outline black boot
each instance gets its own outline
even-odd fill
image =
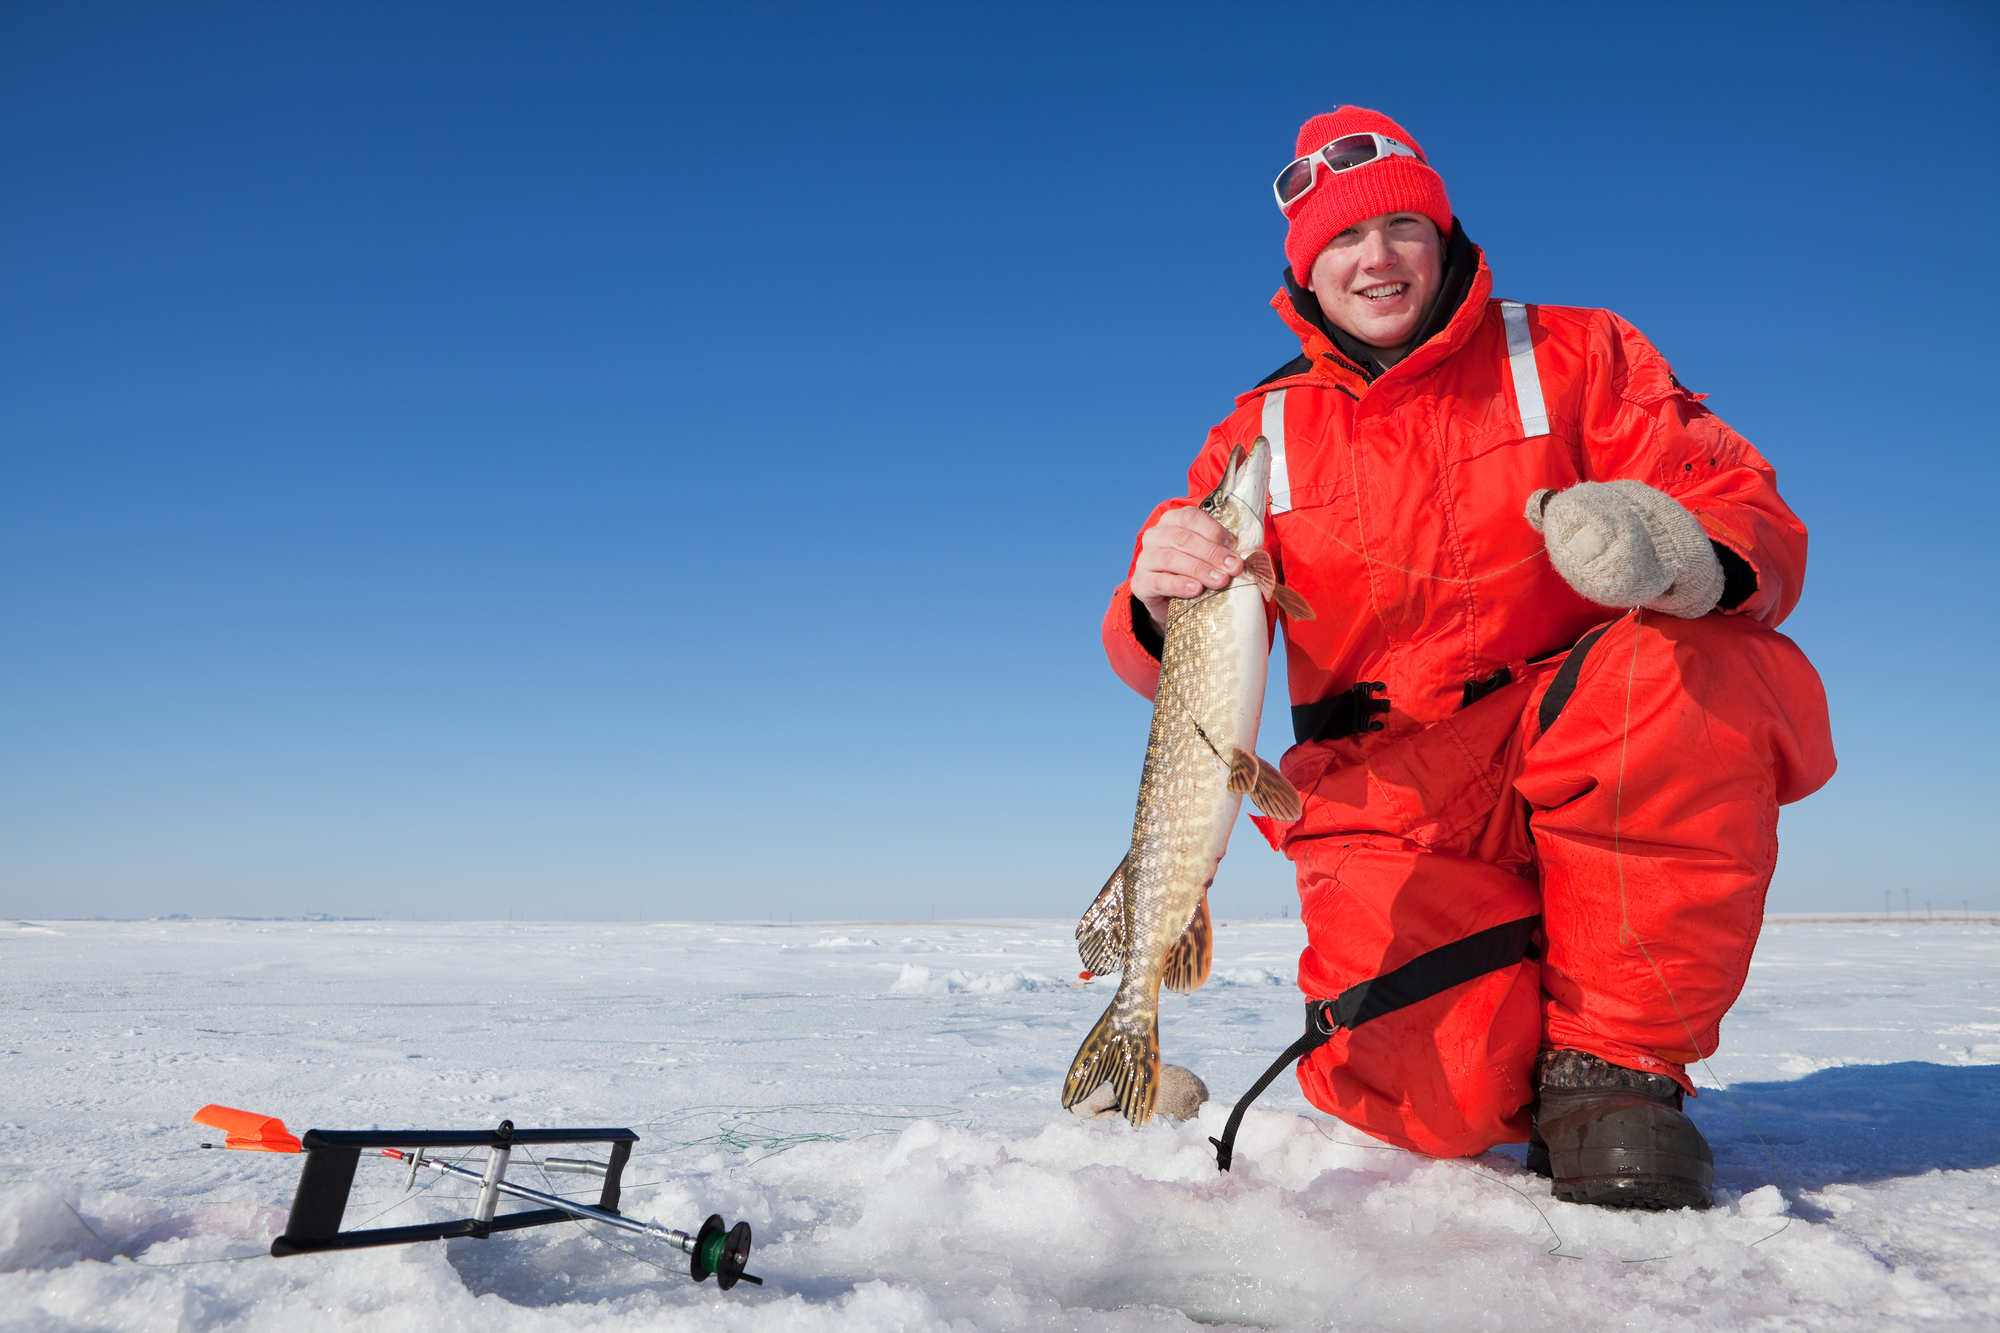
[[[1537,1126],[1531,1120],[1531,1130],[1524,1162],[1525,1168],[1530,1172],[1545,1179],[1551,1179],[1553,1175],[1547,1142],[1543,1138]]]
[[[1545,1051],[1537,1060],[1538,1098],[1527,1166],[1532,1171],[1544,1165],[1553,1178],[1555,1197],[1571,1202],[1646,1209],[1708,1208],[1712,1205],[1713,1155],[1698,1129],[1681,1111],[1682,1089],[1673,1079],[1618,1066],[1580,1050]]]

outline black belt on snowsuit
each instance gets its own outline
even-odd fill
[[[1390,700],[1373,698],[1374,693],[1387,690],[1386,682],[1363,681],[1344,691],[1314,703],[1292,706],[1291,711],[1296,743],[1303,744],[1311,741],[1338,739],[1346,736],[1382,730],[1384,724],[1374,718],[1375,714],[1390,711]]]
[[[1376,693],[1386,691],[1386,683],[1363,681],[1330,697],[1308,704],[1294,705],[1291,710],[1295,741],[1300,744],[1383,730],[1384,726],[1374,715],[1389,711],[1392,705],[1388,699],[1374,697]],[[1513,682],[1513,672],[1504,665],[1484,679],[1464,682],[1460,709],[1468,708],[1481,699]]]
[[[1217,1150],[1218,1170],[1230,1171],[1234,1143],[1244,1112],[1286,1067],[1325,1044],[1338,1030],[1349,1029],[1429,998],[1468,981],[1515,964],[1528,957],[1542,917],[1535,915],[1494,926],[1427,952],[1381,976],[1358,983],[1335,998],[1306,1001],[1306,1032],[1284,1051],[1235,1105],[1220,1139],[1210,1137]]]

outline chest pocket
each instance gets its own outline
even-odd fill
[[[1313,408],[1314,394],[1309,390],[1301,407],[1306,409],[1306,424],[1299,432],[1287,432],[1287,388],[1268,392],[1261,401],[1260,433],[1270,446],[1271,460],[1267,513],[1273,517],[1299,511],[1312,510],[1352,496],[1353,480],[1347,465],[1343,434],[1334,439],[1329,453],[1329,432],[1335,430],[1335,423],[1317,419]]]

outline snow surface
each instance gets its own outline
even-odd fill
[[[1246,1117],[1234,1173],[1217,1174],[1206,1138],[1303,1019],[1290,974],[1303,934],[1295,921],[1224,922],[1210,986],[1164,1004],[1164,1050],[1202,1075],[1216,1097],[1194,1125],[1079,1122],[1056,1108],[1061,1075],[1111,989],[1078,985],[1068,922],[846,923],[836,925],[49,922],[0,927],[0,1328],[545,1330],[1167,1330],[1202,1323],[1371,1329],[1992,1328],[2000,1319],[2000,928],[1969,923],[1771,925],[1705,1085],[1728,1081],[1690,1106],[1717,1151],[1721,1200],[1710,1214],[1625,1214],[1556,1203],[1508,1149],[1467,1161],[1432,1161],[1386,1147],[1308,1109],[1285,1078]],[[574,1225],[340,1255],[272,1259],[302,1158],[204,1150],[189,1114],[210,1100],[284,1117],[291,1129],[629,1125],[643,1137],[627,1173],[627,1212],[687,1230],[712,1211],[752,1222],[763,1289],[692,1284],[664,1246]],[[364,1158],[345,1225],[393,1225],[465,1215],[469,1181],[405,1196],[397,1164]]]

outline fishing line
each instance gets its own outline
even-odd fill
[[[669,1119],[642,1123],[641,1128],[671,1127],[712,1111],[725,1111],[724,1123],[715,1134],[674,1144],[670,1151],[719,1146],[744,1154],[756,1147],[768,1149],[749,1166],[808,1143],[844,1142],[898,1132],[888,1127],[847,1134],[818,1131],[793,1131],[755,1126],[761,1133],[744,1133],[744,1123],[784,1114],[907,1122],[966,1114],[959,1108],[946,1105],[914,1105],[898,1111],[881,1111],[850,1103],[810,1103],[751,1108],[731,1106],[693,1107]],[[665,1266],[590,1229],[582,1219],[573,1217],[569,1219],[587,1238],[658,1271],[679,1274],[682,1270]],[[551,1193],[559,1192],[539,1158],[525,1145],[517,1149],[529,1158]],[[640,1189],[645,1185],[628,1185],[626,1189]]]
[[[764,1107],[719,1104],[689,1108],[669,1117],[636,1125],[640,1129],[669,1129],[721,1113],[716,1132],[687,1140],[666,1139],[660,1148],[635,1155],[635,1160],[649,1160],[658,1165],[659,1159],[700,1149],[720,1150],[746,1159],[726,1165],[729,1172],[751,1168],[792,1149],[812,1144],[846,1142],[899,1133],[908,1124],[922,1119],[949,1122],[964,1118],[966,1111],[951,1105],[902,1103],[893,1112],[855,1103],[795,1103]],[[862,1122],[831,1130],[762,1123],[787,1116],[815,1119],[843,1119]]]
[[[1633,609],[1634,639],[1627,680],[1617,782],[1614,793],[1613,854],[1620,904],[1619,944],[1629,942],[1636,947],[1663,991],[1704,1071],[1708,1073],[1730,1107],[1743,1121],[1764,1152],[1782,1191],[1788,1195],[1797,1192],[1758,1126],[1713,1067],[1693,1033],[1691,1025],[1661,967],[1644,940],[1630,927],[1628,894],[1622,856],[1622,795],[1629,749],[1630,718],[1639,648],[1639,631],[1643,625],[1643,608]],[[1449,584],[1472,585],[1504,574],[1547,554],[1545,547],[1499,569],[1467,578],[1450,577],[1388,564],[1344,542],[1306,514],[1296,509],[1287,512],[1340,548],[1358,557],[1366,567],[1385,569],[1416,578]],[[1752,1244],[1759,1244],[1788,1228],[1792,1219],[1788,1216],[1783,1227]],[[1357,502],[1357,524],[1361,522]]]
[[[433,1187],[448,1178],[442,1172],[425,1181],[421,1188],[406,1192],[393,1203],[347,1230],[361,1229],[379,1218],[430,1191]],[[476,1193],[441,1195],[440,1198],[476,1198]],[[454,1165],[463,1164],[471,1155],[471,1149],[452,1161]]]
[[[76,1208],[65,1199],[64,1206],[78,1222],[111,1256],[113,1260],[121,1259],[140,1267],[161,1269],[224,1263],[232,1263],[271,1257],[267,1251],[241,1256],[227,1256],[215,1259],[165,1262],[147,1262],[122,1253],[104,1239]]]
[[[1336,1145],[1360,1151],[1381,1151],[1408,1157],[1421,1157],[1425,1162],[1438,1163],[1467,1172],[1475,1177],[1500,1185],[1521,1197],[1534,1209],[1555,1240],[1555,1244],[1543,1252],[1550,1257],[1573,1260],[1589,1258],[1589,1255],[1562,1252],[1566,1242],[1548,1214],[1535,1197],[1505,1178],[1483,1171],[1458,1159],[1432,1158],[1392,1145],[1354,1143],[1332,1137],[1317,1121],[1307,1120],[1326,1141]],[[1671,1254],[1636,1258],[1620,1258],[1620,1263],[1633,1264],[1654,1262],[1675,1256]]]
[[[1220,588],[1208,589],[1192,598],[1174,599],[1192,606],[1229,592],[1248,588],[1261,589],[1260,585],[1254,580],[1246,581],[1238,578]]]
[[[1201,725],[1190,707],[1168,685],[1163,671],[1156,686],[1156,690],[1166,690],[1174,703],[1216,759],[1227,767],[1229,763],[1221,754],[1219,749]],[[1219,589],[1210,589],[1191,599],[1182,599],[1190,606],[1227,592],[1245,588],[1256,589],[1262,594],[1261,585],[1254,580],[1237,579]],[[1174,617],[1170,616],[1169,628]]]
[[[1735,1099],[1727,1083],[1717,1074],[1693,1033],[1691,1025],[1659,963],[1631,923],[1627,882],[1623,865],[1622,838],[1622,798],[1628,763],[1632,701],[1635,693],[1640,631],[1643,627],[1643,607],[1632,611],[1633,645],[1628,664],[1614,802],[1612,848],[1620,911],[1618,942],[1636,947],[1663,991],[1703,1069],[1760,1144],[1784,1193],[1795,1192],[1775,1153],[1748,1112]],[[1450,1159],[1437,1159],[1515,1192],[1535,1208],[1557,1243],[1545,1252],[1552,1257],[1573,1259],[1589,1257],[1562,1252],[1566,1242],[1539,1202],[1510,1181]],[[1351,1149],[1381,1151],[1416,1156],[1392,1145],[1356,1144],[1333,1138],[1315,1121],[1308,1121],[1326,1141]],[[1784,1232],[1795,1219],[1789,1213],[1778,1228],[1748,1243],[1748,1247],[1758,1246]],[[1627,1264],[1654,1262],[1675,1256],[1671,1254],[1619,1260]]]
[[[572,1215],[568,1220],[587,1238],[643,1264],[664,1272],[679,1274],[679,1268],[670,1268],[637,1252],[630,1250],[585,1226],[582,1219]],[[523,1152],[534,1166],[551,1193],[555,1191],[555,1187],[541,1161],[526,1145],[516,1150]]]
[[[1643,624],[1643,608],[1632,609],[1633,645],[1628,667],[1617,781],[1614,790],[1614,812],[1612,846],[1620,909],[1619,944],[1629,941],[1638,949],[1667,998],[1699,1062],[1757,1140],[1778,1179],[1781,1192],[1788,1195],[1795,1190],[1757,1125],[1733,1096],[1726,1082],[1714,1071],[1659,964],[1631,924],[1621,842],[1622,820],[1622,794],[1626,773],[1632,703],[1639,650],[1639,632]],[[1779,1229],[1751,1244],[1760,1244],[1786,1230],[1793,1219],[1789,1213]]]
[[[1163,675],[1157,688],[1167,690],[1174,703],[1183,713],[1197,735],[1211,751],[1218,761],[1222,761],[1222,756],[1214,743],[1209,737],[1196,718],[1191,710],[1166,683]]]
[[[1483,574],[1462,578],[1448,576],[1396,566],[1373,557],[1364,551],[1348,545],[1297,509],[1286,511],[1344,550],[1359,557],[1364,564],[1372,568],[1379,568],[1425,580],[1450,584],[1469,585],[1480,583],[1500,576],[1546,555],[1546,549],[1539,549],[1510,564]],[[1357,526],[1361,522],[1357,514]]]
[[[1172,698],[1173,703],[1184,715],[1196,733],[1218,761],[1228,765],[1216,745],[1201,725],[1191,709],[1167,684],[1163,672],[1155,690],[1166,690]],[[1212,589],[1192,599],[1183,599],[1191,606],[1215,596],[1242,588],[1260,589],[1258,583],[1238,581],[1219,589]]]

